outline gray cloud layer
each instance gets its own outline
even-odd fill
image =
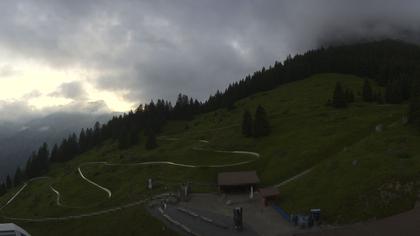
[[[160,97],[174,99],[177,93],[181,92],[203,99],[218,89],[223,89],[226,85],[263,66],[285,58],[289,54],[301,52],[324,44],[387,37],[405,39],[418,42],[420,33],[420,2],[412,0],[352,0],[241,0],[165,0],[136,1],[128,0],[60,0],[6,0],[0,2],[0,46],[16,55],[46,62],[53,66],[67,67],[80,66],[99,70],[103,74],[98,78],[90,78],[99,89],[128,91],[126,98],[138,102]],[[61,91],[65,96],[76,97],[84,94],[76,88],[68,88]]]
[[[61,84],[55,92],[51,93],[51,96],[62,97],[71,99],[76,100],[82,100],[86,99],[87,95],[87,93],[83,87],[82,83],[78,81],[72,81],[74,82],[70,82]]]

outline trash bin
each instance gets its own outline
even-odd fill
[[[234,226],[234,228],[238,231],[242,231],[243,228],[242,209],[241,207],[238,207],[233,209]]]
[[[319,209],[311,209],[310,211],[312,218],[315,223],[319,223],[321,219],[321,210]]]

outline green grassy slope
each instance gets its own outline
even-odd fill
[[[176,188],[179,182],[192,180],[195,184],[192,191],[215,191],[216,174],[221,171],[257,169],[264,186],[279,183],[309,168],[315,168],[309,174],[280,188],[281,196],[278,203],[291,212],[303,211],[313,207],[321,207],[329,222],[348,222],[370,218],[376,216],[380,217],[407,209],[413,205],[416,188],[417,171],[420,161],[418,144],[420,139],[410,128],[402,125],[401,121],[406,109],[405,105],[380,105],[363,103],[358,95],[355,102],[348,109],[337,110],[324,105],[330,97],[337,81],[357,92],[361,90],[363,79],[354,76],[331,74],[323,74],[282,86],[274,90],[249,97],[238,102],[233,111],[221,110],[201,115],[190,121],[168,122],[161,135],[167,138],[158,140],[160,147],[152,151],[143,150],[145,137],[141,137],[141,145],[125,150],[118,150],[117,145],[109,142],[64,164],[55,164],[49,174],[51,178],[36,181],[30,184],[2,213],[7,216],[32,218],[76,215],[106,209],[144,199],[157,193]],[[174,233],[164,230],[163,224],[149,216],[142,205],[109,214],[60,222],[27,223],[15,221],[36,235],[113,235],[125,233],[129,235],[170,235]],[[261,158],[252,163],[240,166],[216,169],[212,168],[189,168],[159,165],[149,166],[124,166],[86,165],[82,167],[84,175],[112,191],[112,197],[107,199],[107,194],[80,178],[76,168],[83,163],[94,161],[106,161],[112,163],[131,163],[147,161],[169,161],[187,164],[205,165],[226,164],[253,159],[245,155],[213,152],[214,149],[223,150],[247,150],[261,153]],[[272,127],[272,135],[258,139],[242,137],[240,127],[243,109],[254,111],[258,104],[262,104],[267,111]],[[159,180],[163,185],[152,192],[146,191],[146,180],[150,177]],[[50,189],[50,185],[60,191],[63,207],[56,206],[56,196]],[[14,189],[0,199],[0,203],[6,202],[18,189]],[[377,124],[384,124],[384,132],[374,132]],[[198,142],[199,138],[209,140],[209,144]],[[179,140],[167,140],[168,136]]]
[[[289,211],[296,212],[319,207],[323,209],[328,220],[333,223],[345,223],[392,215],[410,209],[414,206],[417,196],[420,165],[420,139],[417,133],[397,121],[386,125],[383,132],[373,133],[350,146],[337,153],[331,158],[320,163],[314,171],[290,184],[280,188],[283,194],[281,202]]]

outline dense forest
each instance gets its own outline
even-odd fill
[[[395,104],[410,100],[410,107],[408,112],[409,122],[420,128],[420,47],[399,41],[385,40],[374,42],[330,47],[309,51],[301,55],[290,56],[282,63],[276,62],[271,66],[260,70],[235,83],[230,84],[224,92],[218,91],[204,102],[194,100],[185,95],[179,95],[174,106],[168,101],[160,100],[139,106],[136,110],[113,118],[107,123],[102,125],[97,122],[93,128],[84,129],[78,134],[72,134],[60,143],[54,146],[50,152],[46,144],[42,145],[39,150],[31,155],[23,171],[18,167],[13,182],[10,176],[6,176],[6,183],[0,184],[0,194],[4,192],[13,185],[17,185],[26,179],[44,175],[48,170],[50,162],[65,162],[84,152],[110,139],[118,142],[119,148],[123,149],[139,143],[141,139],[145,139],[144,144],[147,149],[152,149],[157,147],[155,135],[159,133],[164,124],[169,120],[191,120],[195,115],[212,111],[222,108],[234,109],[236,101],[259,92],[270,90],[280,85],[294,81],[301,80],[311,75],[319,73],[335,73],[352,74],[373,80],[385,89],[385,94],[380,94],[372,90],[367,79],[363,91],[363,100],[367,102],[383,102]],[[355,99],[353,93],[338,83],[331,104],[336,107],[344,107]],[[264,126],[257,129],[257,133],[253,134],[250,127],[252,119],[249,113],[244,112],[243,134],[247,136],[262,136],[269,132]],[[261,108],[257,115],[256,119],[261,119],[259,114],[265,115]]]

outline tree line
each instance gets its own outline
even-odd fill
[[[344,88],[342,84],[339,82],[337,82],[333,93],[332,98],[327,101],[327,106],[331,106],[335,108],[344,108],[348,106],[348,104],[353,103],[355,100],[355,96],[352,90],[348,88]]]
[[[365,79],[363,85],[361,89],[361,97],[363,101],[368,103],[375,102],[379,104],[399,104],[409,99],[411,93],[415,94],[415,91],[411,92],[410,85],[407,79],[403,79],[396,81],[391,81],[385,88],[385,94],[383,94],[381,89],[374,90],[369,79]],[[349,104],[355,101],[355,96],[352,90],[348,88],[344,88],[340,82],[337,82],[333,93],[332,98],[327,101],[327,105],[336,108],[345,108]]]

